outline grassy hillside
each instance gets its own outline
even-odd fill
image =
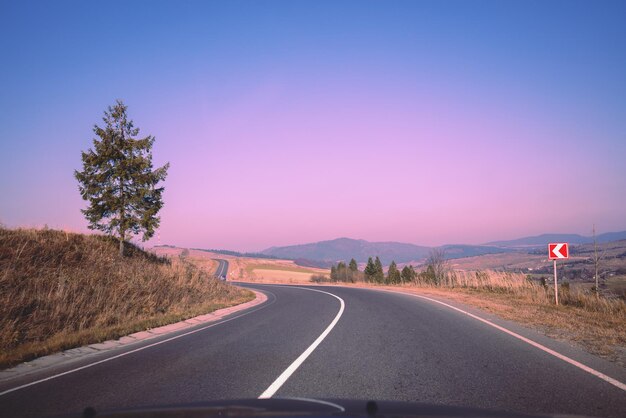
[[[120,257],[117,250],[117,242],[109,237],[68,233],[52,230],[0,229],[0,367],[60,350],[117,337],[140,330],[173,322],[252,299],[252,293],[217,281],[206,271],[184,261],[161,258],[129,245],[127,257]]]

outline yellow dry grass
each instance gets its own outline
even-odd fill
[[[217,263],[214,259],[223,259],[229,261],[228,280],[242,281],[271,282],[272,279],[283,282],[296,283],[309,283],[311,275],[322,275],[329,276],[330,271],[326,269],[299,266],[292,260],[271,259],[244,257],[238,257],[206,251],[194,250],[188,250],[189,254],[187,259],[197,265],[202,266],[210,266],[203,263],[213,263],[210,267],[206,267],[207,271],[214,272],[217,267]],[[184,249],[180,248],[164,247],[156,247],[150,250],[160,256],[166,256],[176,260]]]
[[[260,269],[252,269],[251,274],[249,277],[250,280],[256,282],[281,283],[306,283],[310,282],[311,272],[304,272],[284,270]]]
[[[214,279],[203,269],[181,260],[170,261],[145,252],[133,246],[127,247],[128,257],[119,257],[116,240],[98,235],[84,235],[51,230],[0,229],[0,367],[12,364],[56,351],[117,337],[144,329],[165,324],[250,300],[254,297],[249,291],[229,286]]]

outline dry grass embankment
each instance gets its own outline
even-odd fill
[[[75,234],[52,230],[0,229],[0,368],[56,351],[118,337],[137,331],[170,323],[250,300],[254,297],[251,292],[227,285],[212,278],[208,272],[189,263],[161,258],[128,245],[126,257],[119,257],[116,240],[103,236]]]
[[[447,274],[443,280],[439,283],[439,287],[469,289],[477,291],[486,291],[490,293],[497,293],[519,297],[535,304],[553,306],[555,298],[553,286],[549,284],[543,285],[535,281],[528,279],[526,275],[519,273],[511,273],[491,271],[455,271]],[[624,300],[619,298],[609,298],[597,295],[593,292],[579,287],[570,288],[569,283],[559,284],[559,303],[564,307],[575,307],[591,313],[599,313],[612,315],[623,320],[626,326],[626,304]],[[423,286],[427,284],[418,280],[417,284]]]

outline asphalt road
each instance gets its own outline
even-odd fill
[[[223,277],[227,277],[227,275],[229,264],[227,260],[221,259],[213,259],[219,263],[215,273],[215,276],[219,278]]]
[[[406,295],[354,288],[245,285],[263,291],[268,295],[267,303],[231,316],[204,330],[14,391],[0,396],[0,416],[40,416],[81,411],[88,405],[100,409],[259,397],[308,349],[310,355],[277,386],[273,397],[299,397],[404,400],[532,413],[560,413],[623,417],[626,410],[626,391],[502,331],[440,304]],[[518,327],[513,329],[624,383],[624,369]],[[0,386],[0,392],[116,355],[149,345],[145,342],[39,373]]]

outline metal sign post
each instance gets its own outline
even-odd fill
[[[555,304],[558,305],[559,304],[558,297],[558,289],[557,274],[556,259],[568,259],[569,257],[568,243],[550,243],[548,246],[549,260],[553,260],[554,266],[554,278],[555,300]]]
[[[556,260],[557,259],[553,260],[554,268],[554,280],[555,298],[555,304],[557,305],[559,304],[558,299],[558,292],[557,273]]]

